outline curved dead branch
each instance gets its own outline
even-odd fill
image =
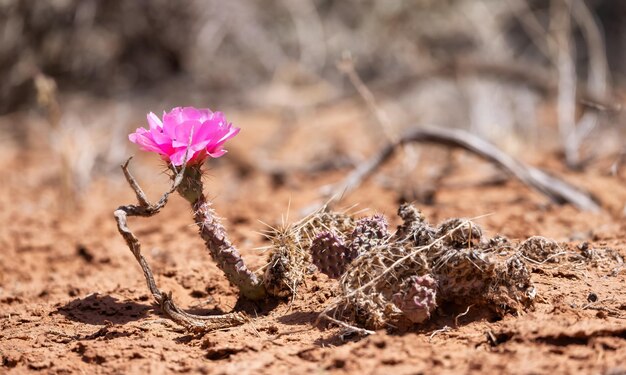
[[[222,315],[208,316],[195,315],[187,313],[175,305],[172,299],[171,293],[165,293],[157,287],[153,274],[146,260],[141,253],[141,245],[139,240],[129,228],[127,224],[127,216],[134,216],[149,217],[158,213],[166,204],[170,194],[174,192],[182,181],[185,165],[173,180],[170,190],[166,192],[156,204],[151,204],[137,182],[128,170],[129,158],[122,166],[125,177],[137,196],[138,204],[121,206],[114,212],[118,229],[143,271],[148,287],[156,302],[167,316],[175,322],[194,332],[205,332],[244,324],[248,319],[242,314],[236,312]]]
[[[493,163],[518,179],[525,184],[546,196],[556,203],[562,204],[569,203],[584,211],[598,212],[601,208],[593,196],[569,183],[536,168],[528,166],[505,153],[489,142],[467,131],[456,129],[426,127],[411,130],[394,142],[390,143],[373,156],[356,167],[340,184],[336,185],[332,192],[332,196],[338,197],[351,191],[357,187],[391,157],[399,146],[413,142],[426,143],[432,143],[455,148],[461,148]]]

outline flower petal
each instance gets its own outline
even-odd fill
[[[221,112],[213,112],[209,109],[199,109],[192,107],[176,107],[168,112],[164,112],[162,119],[151,112],[146,115],[149,129],[139,128],[133,133],[129,135],[129,140],[138,145],[140,149],[157,153],[174,165],[179,166],[186,162],[191,163],[203,162],[208,156],[216,158],[227,153],[223,148],[224,143],[238,134],[240,129],[232,126]],[[185,161],[185,154],[189,155]]]
[[[172,141],[172,146],[177,147],[187,147],[190,143],[190,136],[191,138],[191,145],[193,145],[197,140],[192,137],[192,131],[196,132],[194,129],[200,126],[199,122],[194,120],[190,120],[178,124],[175,129],[174,127],[175,137]]]
[[[233,125],[229,124],[228,132],[221,138],[218,141],[218,143],[222,143],[229,139],[234,137],[235,136],[239,133],[241,129],[236,127],[232,127],[232,126]]]
[[[208,152],[207,150],[207,154],[213,158],[218,158],[222,156],[227,153],[227,150],[221,149],[217,149],[219,150],[215,150],[211,152]]]
[[[151,136],[150,132],[149,132],[144,128],[137,128],[136,132],[129,134],[129,140],[133,143],[137,144],[142,150],[146,151],[150,151],[159,153],[163,153],[162,152],[161,148],[156,144]]]
[[[147,116],[147,120],[151,130],[155,130],[162,129],[163,127],[163,122],[152,112],[150,112]]]
[[[199,120],[202,116],[202,112],[197,109],[193,107],[183,107],[181,113],[182,119],[183,121],[194,120]]]

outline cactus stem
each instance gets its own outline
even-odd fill
[[[247,298],[257,300],[266,296],[265,288],[256,275],[247,268],[238,250],[229,240],[226,230],[203,192],[202,174],[201,165],[188,166],[181,183],[177,188],[178,193],[191,203],[194,213],[194,219],[198,226],[200,235],[205,242],[207,248],[220,269],[224,272],[231,283],[239,288],[240,293]]]

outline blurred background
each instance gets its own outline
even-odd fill
[[[550,153],[572,170],[580,170],[597,157],[623,158],[623,86],[626,81],[626,2],[611,0],[387,0],[383,1],[329,0],[193,0],[179,1],[157,0],[0,0],[0,139],[6,150],[44,150],[60,167],[68,194],[80,194],[95,176],[119,172],[117,165],[136,150],[126,142],[128,131],[144,124],[145,114],[185,104],[223,110],[250,134],[262,134],[254,149],[264,156],[256,159],[268,170],[282,161],[276,149],[300,153],[299,164],[313,159],[321,153],[354,163],[411,127],[430,125],[469,129],[511,153],[532,162],[536,150]],[[307,147],[288,147],[286,138],[299,136],[308,139]],[[344,144],[328,138],[345,137]]]

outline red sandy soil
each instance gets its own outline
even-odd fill
[[[501,319],[479,308],[457,318],[465,309],[443,308],[427,323],[407,332],[380,332],[368,337],[342,336],[339,328],[315,324],[316,316],[333,298],[335,282],[320,275],[310,275],[294,299],[258,304],[242,300],[211,260],[196,231],[188,204],[176,196],[156,218],[130,220],[129,224],[141,240],[161,290],[172,291],[176,302],[197,314],[213,314],[238,309],[253,317],[249,324],[204,335],[191,335],[166,319],[152,302],[139,267],[116,230],[112,212],[117,206],[134,202],[134,196],[121,179],[121,171],[96,179],[78,207],[65,204],[60,191],[59,170],[53,156],[42,158],[41,153],[7,144],[2,150],[0,200],[0,373],[203,373],[210,374],[351,373],[404,374],[429,373],[571,373],[626,374],[626,270],[617,266],[534,270],[532,278],[539,292],[534,308],[519,316],[508,315]],[[365,129],[353,124],[364,117],[341,108],[329,122],[318,116],[316,122],[299,125],[283,140],[274,140],[278,122],[271,116],[239,114],[235,121],[245,127],[239,138],[231,142],[230,154],[217,161],[212,161],[206,186],[238,247],[253,270],[264,265],[267,254],[253,248],[268,244],[258,232],[266,228],[258,220],[277,226],[289,211],[289,222],[301,217],[302,210],[318,203],[319,186],[338,181],[348,171],[292,172],[273,177],[241,161],[274,158],[290,168],[340,158],[336,150],[346,150],[349,157],[367,156],[375,150],[372,139],[361,132],[338,134],[333,130],[342,124],[349,129]],[[570,206],[553,205],[512,178],[494,182],[495,168],[462,152],[453,152],[454,166],[434,188],[434,203],[418,205],[433,223],[448,217],[475,217],[489,235],[502,234],[516,240],[539,234],[576,245],[586,241],[598,249],[611,248],[626,257],[626,225],[622,217],[626,194],[625,178],[608,174],[611,158],[597,160],[582,173],[566,172],[555,157],[544,157],[540,165],[594,192],[605,209],[599,215],[580,212]],[[399,179],[400,156],[340,203],[345,208],[353,205],[384,213],[395,225],[398,194],[411,185],[419,198],[429,183],[428,166],[436,169],[448,159],[448,153],[435,147],[421,148],[418,172]],[[142,155],[131,167],[152,198],[156,198],[169,185],[163,169],[150,155]]]

